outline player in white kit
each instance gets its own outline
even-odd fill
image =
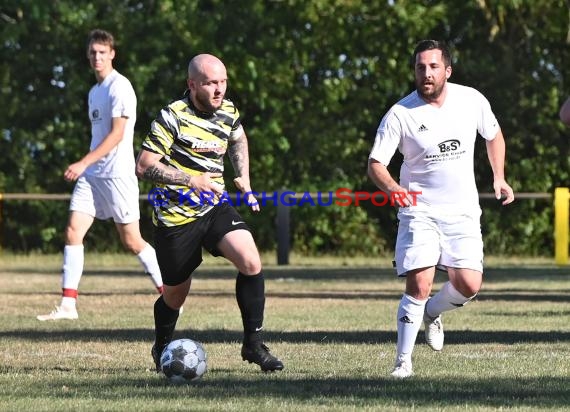
[[[441,314],[463,306],[476,296],[482,284],[483,260],[483,245],[480,224],[481,213],[474,173],[474,145],[478,134],[485,139],[488,156],[493,173],[493,187],[497,199],[504,198],[501,204],[506,205],[514,200],[513,190],[507,183],[504,176],[505,142],[499,125],[486,98],[475,89],[447,82],[452,72],[450,51],[444,43],[432,40],[418,42],[413,54],[416,89],[393,106],[381,120],[369,158],[368,173],[375,184],[386,192],[415,193],[415,205],[411,194],[398,212],[399,225],[395,251],[397,275],[406,277],[406,287],[397,312],[397,354],[392,377],[406,378],[412,375],[412,353],[421,324],[425,324],[426,341],[432,349],[439,351],[443,348],[444,337]],[[396,150],[403,154],[399,183],[390,175],[387,168]],[[447,271],[449,279],[435,295],[430,298],[436,267]]]
[[[113,68],[112,61],[115,56],[114,37],[104,30],[94,30],[89,34],[87,54],[97,82],[89,91],[88,102],[92,138],[89,152],[80,160],[70,165],[64,173],[64,179],[77,182],[71,198],[69,219],[65,232],[65,244],[61,279],[62,293],[61,304],[48,314],[36,316],[40,321],[78,318],[76,305],[79,283],[83,272],[84,258],[83,239],[96,218],[103,220],[112,218],[124,247],[137,256],[145,271],[149,275],[158,292],[162,292],[162,280],[154,248],[143,239],[140,233],[139,222],[140,217],[138,180],[135,174],[135,163],[133,140],[137,99],[130,81]]]

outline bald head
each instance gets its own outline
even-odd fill
[[[188,66],[188,78],[191,79],[196,80],[202,77],[208,77],[208,73],[215,72],[226,71],[225,66],[221,60],[214,56],[209,54],[199,54],[191,59]]]
[[[209,54],[199,54],[190,61],[188,68],[188,77],[187,82],[190,93],[190,98],[196,107],[200,110],[207,112],[214,112],[221,107],[227,86],[227,74],[225,66],[219,58]]]

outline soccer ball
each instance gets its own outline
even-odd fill
[[[198,380],[207,372],[207,355],[202,345],[198,342],[191,339],[178,339],[169,343],[162,353],[160,360],[160,366],[162,371],[169,380],[176,383],[184,383]]]

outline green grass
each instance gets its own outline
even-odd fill
[[[266,340],[272,351],[285,362],[286,370],[268,375],[240,359],[241,322],[234,296],[234,270],[220,259],[208,259],[196,273],[192,294],[187,301],[177,327],[177,337],[191,337],[203,342],[209,357],[209,372],[195,385],[173,385],[153,371],[149,352],[153,337],[152,307],[156,298],[150,280],[141,275],[136,259],[126,255],[86,255],[86,271],[81,283],[78,321],[38,322],[35,315],[48,312],[59,300],[60,256],[1,256],[0,270],[0,410],[13,411],[223,411],[268,410],[291,411],[411,410],[472,411],[511,410],[521,411],[570,410],[570,269],[553,267],[549,262],[497,258],[495,265],[487,268],[484,286],[477,300],[460,310],[444,315],[447,342],[441,354],[427,348],[421,331],[414,355],[415,377],[401,382],[389,378],[395,351],[395,312],[404,286],[389,267],[389,259],[340,258],[308,259],[306,268],[301,257],[293,257],[291,267],[275,267],[266,256]],[[436,290],[445,278],[437,275]]]

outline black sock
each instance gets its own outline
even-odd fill
[[[164,348],[171,341],[179,315],[179,310],[174,310],[165,304],[162,294],[157,300],[154,305],[155,333],[155,344],[160,349]]]
[[[263,323],[265,300],[264,280],[263,273],[259,273],[258,275],[248,276],[238,272],[236,280],[236,299],[241,313],[244,331],[244,343],[249,344],[261,341],[261,330]]]

